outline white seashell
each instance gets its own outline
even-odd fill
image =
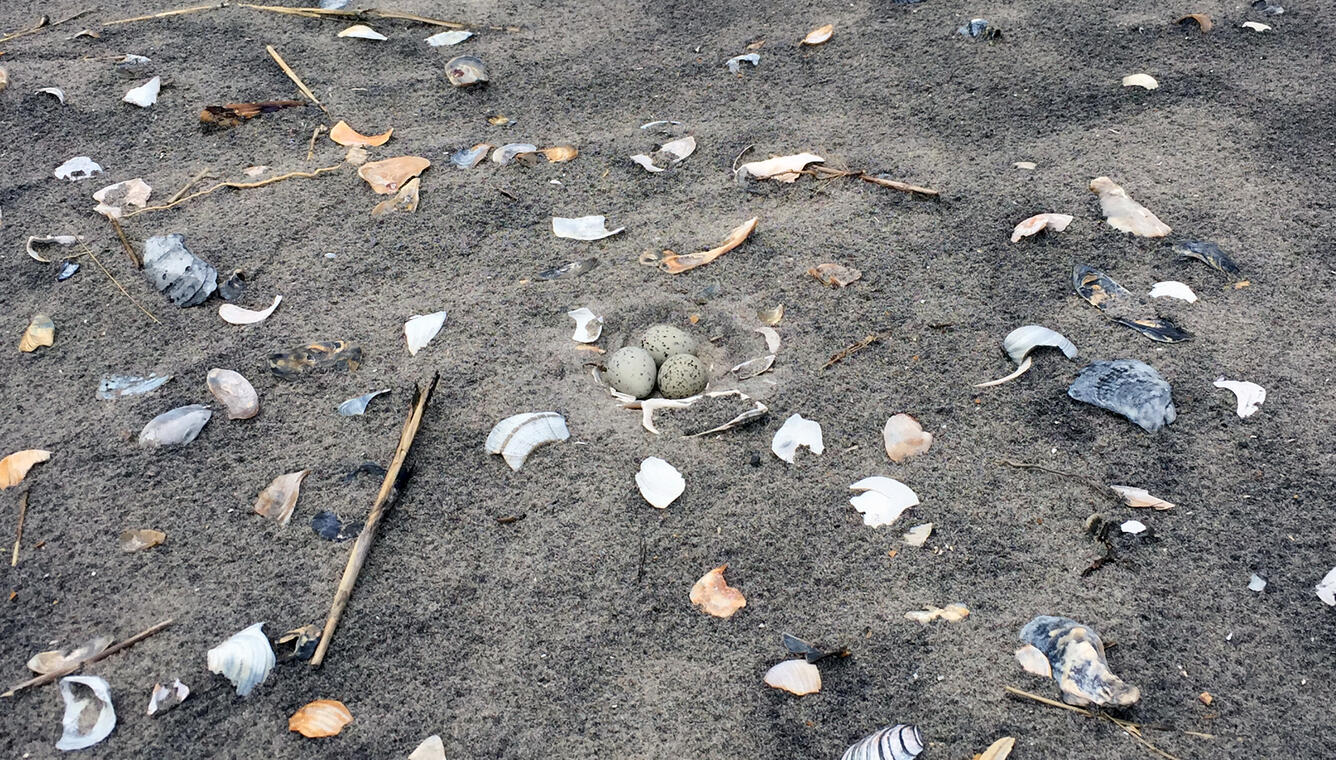
[[[850,490],[864,492],[850,499],[851,505],[863,515],[864,524],[874,528],[893,523],[906,510],[920,503],[919,498],[915,492],[900,481],[885,476],[871,476],[863,479],[851,485]]]
[[[759,65],[760,58],[759,54],[753,53],[741,55],[730,58],[726,63],[727,67],[732,74],[737,75],[741,73],[741,64],[745,62],[750,64],[754,67]]]
[[[1152,90],[1158,88],[1158,83],[1152,76],[1145,74],[1134,74],[1123,77],[1122,84],[1125,87],[1137,86],[1142,87],[1147,90]]]
[[[1241,418],[1245,418],[1254,414],[1265,400],[1267,394],[1265,388],[1257,384],[1247,381],[1241,381],[1227,380],[1223,376],[1214,382],[1214,387],[1231,390],[1237,396],[1237,406],[1236,413]]]
[[[924,747],[919,729],[912,725],[897,724],[882,729],[866,737],[848,748],[840,760],[912,760],[922,752]]]
[[[259,410],[258,396],[252,384],[242,375],[232,370],[213,368],[208,373],[206,383],[214,398],[224,405],[229,419],[248,419],[255,416]]]
[[[144,108],[150,107],[156,103],[161,89],[161,80],[160,76],[154,76],[145,83],[126,92],[122,101]]]
[[[142,430],[138,438],[139,445],[149,447],[184,445],[193,441],[212,416],[212,412],[203,405],[195,404],[176,408],[153,418]]]
[[[582,343],[591,343],[597,341],[600,337],[604,319],[589,309],[583,307],[566,313],[576,322],[576,328],[571,340]]]
[[[83,180],[103,172],[103,168],[87,156],[80,156],[68,160],[55,169],[54,174],[55,178],[76,181]]]
[[[1124,521],[1120,526],[1121,530],[1125,533],[1133,535],[1141,534],[1147,530],[1147,525],[1135,519]]]
[[[1259,33],[1268,31],[1273,28],[1269,25],[1253,21],[1242,22],[1240,26],[1254,31]]]
[[[95,745],[111,734],[116,724],[116,716],[112,703],[109,685],[104,679],[94,676],[67,676],[59,680],[59,688],[66,707],[62,718],[63,732],[56,746],[57,750],[66,751],[83,749]],[[80,727],[87,724],[85,712],[94,705],[95,699],[98,709],[96,720],[84,731]],[[81,685],[92,691],[91,697],[75,698],[74,684]]]
[[[1255,573],[1250,575],[1250,579],[1247,588],[1252,591],[1260,593],[1264,590],[1267,584],[1266,580]]]
[[[63,89],[56,87],[49,87],[36,90],[34,94],[48,94],[58,99],[59,102],[63,105],[66,101],[66,97]]]
[[[666,143],[660,146],[659,150],[666,153],[670,154],[675,158],[674,163],[680,162],[690,156],[695,151],[697,146],[695,138],[689,135]]]
[[[1042,651],[1032,644],[1026,644],[1015,651],[1014,656],[1025,672],[1044,678],[1050,678],[1052,674],[1052,667],[1047,657]]]
[[[1315,589],[1318,597],[1326,604],[1332,606],[1336,606],[1336,568],[1332,568],[1317,585]]]
[[[349,27],[339,32],[337,36],[340,37],[365,39],[377,41],[384,41],[389,38],[375,31],[366,25],[358,24]]]
[[[768,371],[772,368],[776,358],[774,354],[768,354],[768,355],[749,360],[736,365],[729,370],[730,374],[736,374],[739,380],[746,380],[760,375]]]
[[[833,36],[833,24],[827,24],[808,33],[800,42],[802,45],[815,46],[823,44]]]
[[[781,344],[781,340],[777,331],[770,327],[763,326],[755,329],[755,332],[760,333],[764,338],[766,342],[768,352],[773,354],[779,350]]]
[[[425,38],[425,42],[429,45],[435,47],[455,45],[473,36],[472,31],[458,30],[451,30],[438,33]]]
[[[787,691],[798,696],[819,692],[821,688],[821,680],[819,668],[803,659],[790,659],[777,664],[768,670],[764,678],[764,682],[773,688]]]
[[[971,612],[962,604],[949,604],[943,608],[929,606],[926,610],[906,612],[905,618],[919,623],[923,625],[927,625],[936,620],[941,619],[950,622],[959,622],[967,618]]]
[[[905,545],[919,547],[923,546],[931,534],[934,524],[930,522],[912,527],[902,535]]]
[[[429,344],[442,328],[447,315],[446,310],[426,315],[415,315],[405,323],[404,328],[409,353],[414,356],[423,348]]]
[[[510,143],[497,148],[492,152],[491,160],[495,163],[502,165],[509,165],[517,156],[537,152],[538,149],[536,145],[523,143]]]
[[[636,484],[645,500],[657,509],[665,509],[685,491],[685,481],[679,471],[666,461],[657,457],[649,457],[643,461],[635,478]]]
[[[178,679],[171,685],[156,684],[152,692],[146,714],[151,716],[158,712],[168,710],[184,701],[188,696],[190,692],[189,688]]]
[[[83,238],[73,235],[50,235],[46,236],[28,236],[25,247],[30,258],[43,263],[52,263],[52,259],[45,258],[42,252],[55,246],[66,247],[73,246]]]
[[[629,159],[646,170],[652,173],[657,173],[665,171],[665,169],[657,167],[649,156],[644,154],[637,154],[629,157]]]
[[[446,760],[444,745],[443,741],[439,735],[430,735],[408,756],[407,760]]]
[[[388,389],[371,392],[357,397],[349,399],[340,404],[337,409],[338,413],[343,416],[355,416],[363,414],[371,401],[373,399],[379,395],[390,392]]]
[[[1020,376],[1030,369],[1032,362],[1028,354],[1038,347],[1058,347],[1068,359],[1074,359],[1078,354],[1077,349],[1073,343],[1060,333],[1039,325],[1025,325],[1012,331],[1004,338],[1003,349],[1018,366],[1014,372],[1002,378],[977,384],[974,387],[990,387],[1002,384]]]
[[[1071,215],[1056,213],[1041,213],[1028,218],[1019,223],[1014,229],[1010,239],[1012,243],[1018,242],[1024,237],[1032,236],[1043,230],[1047,229],[1053,232],[1063,232],[1075,218]]]
[[[254,324],[265,320],[276,310],[282,300],[282,295],[276,295],[270,307],[261,311],[249,310],[230,303],[223,303],[219,309],[219,317],[230,324],[239,325]]]
[[[1129,507],[1147,507],[1157,510],[1166,510],[1171,509],[1176,505],[1149,494],[1147,490],[1135,487],[1118,485],[1110,485],[1109,487],[1120,495]]]
[[[605,223],[605,217],[601,215],[593,215],[584,217],[572,218],[552,217],[552,227],[554,235],[560,238],[588,241],[602,239],[621,232],[626,228],[622,227],[612,230],[608,230]]]
[[[568,440],[569,434],[564,418],[556,412],[533,412],[514,415],[496,424],[487,437],[484,448],[491,453],[501,455],[514,472],[520,470],[530,452],[544,444]]]
[[[1199,299],[1187,284],[1176,281],[1162,281],[1154,284],[1149,294],[1152,298],[1169,297],[1179,299],[1191,303],[1195,302]]]
[[[793,463],[798,446],[805,446],[816,455],[821,455],[824,451],[822,431],[819,423],[804,418],[799,414],[795,413],[788,418],[776,433],[772,440],[771,450],[779,458],[789,463]]]
[[[269,641],[262,631],[264,622],[250,625],[207,652],[208,671],[223,675],[235,686],[237,695],[244,697],[249,695],[254,688],[265,680],[275,664],[275,656]]]
[[[95,211],[111,218],[120,218],[124,210],[133,207],[143,208],[147,203],[153,189],[140,177],[113,184],[96,191],[93,195],[93,199],[98,202]]]
[[[735,176],[740,179],[750,177],[757,180],[773,179],[780,182],[790,183],[795,181],[808,164],[815,163],[824,163],[824,158],[807,152],[795,155],[779,156],[761,161],[745,163],[738,167]]]
[[[901,413],[888,418],[883,430],[883,437],[885,449],[889,458],[896,463],[901,463],[908,458],[924,453],[930,449],[934,438],[931,433],[924,431],[920,423],[910,415]]]

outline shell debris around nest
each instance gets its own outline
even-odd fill
[[[501,455],[514,472],[520,470],[530,453],[540,446],[569,439],[569,433],[564,417],[556,412],[531,412],[514,415],[497,423],[486,438],[485,447],[489,453]]]
[[[901,413],[888,418],[883,430],[883,440],[887,455],[895,463],[901,463],[911,457],[927,452],[932,445],[933,435],[925,430],[915,418],[907,414]]]
[[[685,489],[685,480],[679,471],[666,461],[658,457],[649,457],[643,460],[635,477],[635,482],[643,498],[652,506],[659,509],[665,509],[681,496]]]
[[[882,729],[871,734],[849,747],[841,757],[841,760],[914,760],[925,748],[918,727],[911,725],[897,724]]]
[[[247,697],[256,686],[265,680],[274,666],[276,659],[268,638],[262,633],[263,621],[249,626],[208,651],[207,664],[210,672],[223,675],[234,685],[238,696]]]
[[[202,405],[194,404],[176,408],[157,416],[144,426],[138,438],[138,445],[145,447],[173,446],[188,444],[194,440],[212,416],[212,411]]]
[[[208,373],[206,380],[207,387],[216,400],[223,404],[226,409],[228,418],[234,420],[253,418],[259,411],[258,395],[253,386],[244,376],[232,370],[213,368]]]
[[[576,325],[572,340],[581,343],[592,343],[597,341],[601,335],[604,319],[585,306],[576,310],[568,311],[567,315],[575,321]]]
[[[796,412],[787,419],[773,437],[771,447],[772,453],[782,460],[791,464],[794,462],[796,451],[801,446],[805,446],[815,455],[821,455],[824,451],[824,446],[821,427],[818,422],[804,418]]]
[[[116,725],[116,716],[112,701],[109,684],[99,676],[69,676],[59,679],[59,691],[66,707],[62,718],[63,733],[56,745],[57,750],[68,751],[83,749],[99,743],[112,733]],[[93,705],[97,710],[95,719],[88,725],[86,714]],[[76,685],[88,690],[89,696],[79,697],[74,694]]]
[[[1042,213],[1028,218],[1019,223],[1014,229],[1010,239],[1012,243],[1018,242],[1024,237],[1032,236],[1046,229],[1056,232],[1063,232],[1075,218],[1071,215],[1056,213]]]
[[[1257,412],[1260,406],[1265,402],[1267,395],[1266,389],[1260,385],[1247,381],[1227,380],[1222,376],[1214,381],[1213,385],[1218,388],[1229,390],[1235,394],[1237,402],[1236,414],[1241,418],[1246,418]]]
[[[892,478],[881,476],[871,476],[860,480],[850,486],[850,490],[863,492],[850,499],[850,504],[859,512],[863,514],[864,525],[875,528],[891,524],[908,509],[920,503],[918,495],[906,485]]]
[[[311,471],[306,469],[299,471],[285,474],[275,478],[259,495],[253,507],[253,512],[275,520],[282,526],[287,526],[300,495],[300,486]]]

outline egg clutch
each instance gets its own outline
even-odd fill
[[[638,346],[626,346],[615,352],[608,361],[604,378],[617,391],[639,398],[647,398],[652,394],[656,386],[664,398],[677,399],[696,395],[704,391],[707,384],[707,370],[696,354],[697,341],[681,329],[668,325],[655,325],[646,330]]]

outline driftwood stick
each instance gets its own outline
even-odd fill
[[[25,490],[20,496],[19,509],[16,531],[16,538],[14,543],[11,561],[11,567],[18,565],[20,548],[23,531],[24,522],[29,501],[29,490]]]
[[[42,16],[36,25],[27,29],[8,34],[0,38],[0,43],[4,43],[22,37],[49,29],[80,17],[92,12],[97,8],[91,8],[76,13],[58,21],[49,23],[48,16]]]
[[[328,649],[334,632],[347,605],[363,565],[375,539],[377,529],[387,507],[391,501],[395,486],[420,426],[427,406],[439,378],[437,373],[424,391],[420,385],[416,387],[412,404],[393,458],[362,530],[357,539],[338,586],[315,653],[309,662],[313,666],[320,666]]]
[[[206,166],[194,175],[174,194],[168,199],[168,203],[173,203],[177,201],[187,193],[189,189],[210,173],[211,169]]]
[[[126,218],[148,212],[166,210],[191,200],[208,195],[222,188],[247,189],[256,188],[293,178],[312,178],[341,169],[345,165],[341,163],[333,166],[318,168],[309,172],[296,171],[254,182],[220,182],[204,190],[182,197],[163,205],[147,207],[125,214]]]
[[[1014,696],[1034,701],[1046,705],[1059,708],[1077,713],[1087,717],[1100,719],[1108,722],[1118,727],[1152,753],[1166,760],[1182,760],[1149,742],[1143,735],[1139,724],[1114,717],[1102,712],[1094,712],[1047,698],[1009,686],[1004,686],[1004,691]]]
[[[102,27],[176,16],[224,8],[228,3],[222,2],[212,4],[195,6],[174,10],[103,22]]]
[[[142,269],[143,265],[141,257],[136,252],[129,242],[118,219],[112,215],[107,217],[114,229],[127,256],[136,269]]]
[[[99,653],[79,662],[62,669],[38,676],[16,685],[0,696],[9,697],[24,689],[49,683],[78,670],[85,665],[97,662],[156,634],[173,624],[173,618],[158,623],[123,641],[113,645]]]
[[[290,66],[286,62],[272,45],[266,45],[266,50],[280,68],[309,100],[327,114],[329,113],[326,108]]]

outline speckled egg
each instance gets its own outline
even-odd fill
[[[629,346],[620,349],[611,356],[606,365],[605,379],[615,390],[640,398],[647,398],[653,390],[656,377],[656,368],[654,359],[649,352],[641,348]]]
[[[656,325],[647,329],[641,341],[641,347],[650,353],[657,367],[663,365],[667,358],[679,354],[694,354],[697,346],[695,339],[682,330],[669,325]]]
[[[704,391],[707,384],[707,374],[704,364],[696,357],[690,354],[677,354],[667,358],[659,369],[658,376],[658,386],[661,393],[666,399],[677,399],[692,396]]]

